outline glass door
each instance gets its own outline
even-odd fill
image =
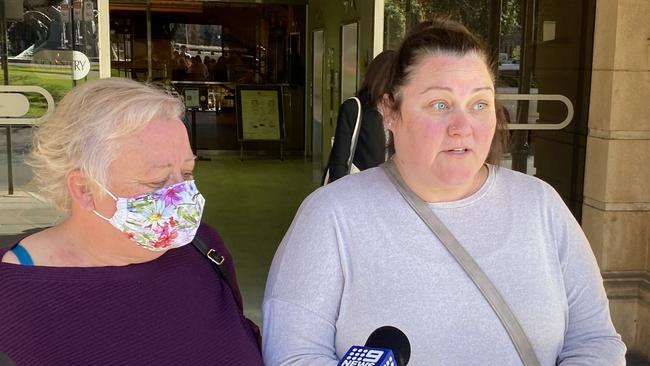
[[[341,27],[341,65],[340,84],[341,88],[340,95],[340,103],[355,94],[357,89],[357,75],[358,53],[358,23],[349,23],[351,24],[346,24]]]
[[[323,79],[324,41],[324,30],[315,30],[313,33],[312,70],[312,83],[311,87],[312,99],[312,155],[313,161],[321,162],[323,149],[322,143],[323,123]]]
[[[51,225],[58,214],[44,201],[40,200],[35,187],[31,184],[32,173],[25,161],[31,146],[33,124],[54,108],[54,104],[76,85],[99,76],[98,55],[98,19],[97,0],[18,1],[6,0],[0,12],[0,48],[2,80],[0,87],[0,104],[18,107],[0,110],[0,207],[0,216],[9,221],[0,221],[0,235],[19,233],[34,227]],[[43,210],[39,212],[23,216],[29,210]]]
[[[502,100],[511,121],[510,153],[508,161],[512,169],[534,175],[550,183],[558,191],[577,218],[581,217],[583,190],[591,66],[595,2],[591,0],[560,2],[552,0],[502,0],[498,61],[498,92],[504,95],[517,94],[520,100]]]

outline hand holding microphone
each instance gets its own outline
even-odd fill
[[[410,343],[407,337],[403,332],[396,328],[391,326],[385,326],[377,329],[369,336],[364,346],[353,346],[348,350],[337,366],[406,366],[410,357]]]

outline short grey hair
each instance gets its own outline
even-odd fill
[[[60,209],[68,211],[72,205],[66,182],[68,174],[77,168],[92,180],[107,187],[109,166],[114,161],[116,153],[120,146],[120,140],[145,128],[153,119],[160,118],[166,119],[179,118],[184,111],[183,102],[178,98],[167,93],[159,88],[122,78],[107,78],[87,82],[73,89],[63,98],[49,117],[35,127],[32,152],[28,162],[33,169],[35,179],[43,195],[50,199]]]

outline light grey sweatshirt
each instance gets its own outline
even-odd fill
[[[335,366],[351,345],[363,345],[371,332],[383,325],[397,326],[409,337],[412,349],[410,366],[466,365],[522,365],[506,332],[494,312],[469,278],[401,196],[380,167],[344,178],[317,190],[304,201],[275,256],[268,279],[263,306],[263,353],[267,366],[284,365]],[[625,366],[625,346],[612,325],[602,279],[591,249],[579,225],[556,192],[539,179],[491,165],[488,179],[478,192],[462,200],[430,205],[497,287],[523,326],[542,365]]]

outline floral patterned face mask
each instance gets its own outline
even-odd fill
[[[116,211],[112,218],[107,218],[95,211],[92,212],[110,223],[119,230],[125,233],[127,237],[146,249],[154,251],[162,251],[183,246],[192,241],[199,226],[205,201],[204,197],[198,192],[194,180],[188,180],[148,193],[127,198],[117,197],[110,192],[106,188],[102,187],[116,202]]]

